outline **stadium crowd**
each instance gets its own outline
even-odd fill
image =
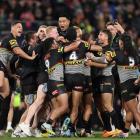
[[[140,31],[139,27],[140,19],[140,5],[138,0],[129,0],[125,1],[121,0],[71,0],[19,0],[2,0],[0,3],[0,19],[1,23],[10,23],[3,26],[3,32],[1,28],[0,61],[0,130],[6,129],[5,133],[12,131],[12,137],[24,137],[31,136],[40,137],[69,136],[67,137],[76,136],[87,137],[92,135],[92,124],[93,118],[98,117],[103,127],[102,137],[128,137],[130,128],[135,134],[139,130],[140,122],[140,97],[139,93],[140,81],[139,67],[140,63]],[[4,36],[4,31],[9,28],[8,35]],[[97,113],[93,115],[93,108],[96,108]],[[14,117],[15,115],[17,120],[15,122]]]

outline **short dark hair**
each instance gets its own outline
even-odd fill
[[[128,56],[135,57],[133,58],[138,58],[138,52],[137,48],[133,45],[133,41],[131,37],[125,33],[125,34],[120,35],[119,40],[122,40],[124,45],[124,52],[126,52]]]
[[[71,20],[71,16],[70,16],[67,14],[61,14],[60,13],[59,18],[62,17],[64,17],[69,20]]]
[[[43,41],[44,46],[43,44],[43,53],[45,54],[49,51],[52,46],[53,42],[54,44],[55,39],[51,37],[46,39]]]
[[[29,31],[25,34],[25,38],[26,42],[29,42],[31,38],[32,38],[35,33],[34,31]]]
[[[22,21],[17,20],[19,21],[14,21],[11,23],[11,27],[19,23],[23,24],[22,23]]]
[[[82,36],[82,40],[87,41],[89,40],[90,36],[90,34],[86,32],[86,34],[85,32]]]
[[[111,44],[113,36],[112,38],[112,36],[111,32],[109,30],[105,29],[100,31],[104,33],[108,36],[108,40],[109,44]]]
[[[75,41],[77,37],[77,33],[75,28],[73,27],[69,27],[67,31],[66,36],[65,38],[69,41],[72,42],[70,41]]]

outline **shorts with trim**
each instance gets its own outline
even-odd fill
[[[68,92],[72,92],[72,90],[79,91],[79,92],[83,92],[84,91],[85,81],[85,75],[81,74],[65,74],[64,78],[64,82],[66,87],[66,89]]]

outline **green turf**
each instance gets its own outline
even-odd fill
[[[47,139],[48,140],[85,140],[83,139],[89,140],[93,140],[91,139],[98,140],[107,140],[105,139],[109,140],[113,140],[116,139],[114,140],[123,139],[121,138],[100,138],[102,137],[98,134],[94,137],[86,138],[82,137],[78,138],[73,137],[71,138],[64,138],[60,137],[54,138],[36,138],[32,137],[28,138],[30,137],[26,138],[12,138],[6,135],[5,136],[1,136],[0,139],[1,140],[12,140],[10,139],[19,140],[19,139],[26,140],[37,140],[35,139],[43,140]],[[140,140],[140,134],[138,135],[130,135],[129,138],[126,139],[130,140]]]

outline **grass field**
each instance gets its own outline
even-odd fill
[[[102,137],[98,134],[95,135],[97,136],[88,138],[83,137],[75,138],[77,137],[65,138],[61,137],[53,138],[36,138],[32,137],[28,138],[30,137],[26,138],[12,138],[6,135],[5,136],[1,136],[0,139],[1,140],[12,140],[10,139],[19,140],[19,139],[26,140],[38,140],[36,139],[42,140],[46,140],[44,139],[51,140],[85,140],[83,139],[89,140],[93,139],[98,140],[107,140],[105,139],[109,140],[113,140],[116,139],[114,140],[118,139],[116,140],[121,139],[123,138],[100,138]],[[131,135],[127,138],[125,139],[132,140],[140,140],[140,134],[138,135],[139,134],[135,135]]]

